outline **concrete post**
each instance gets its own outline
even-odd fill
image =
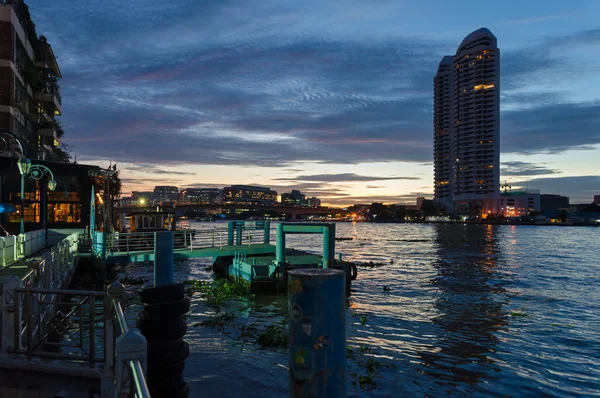
[[[243,228],[241,223],[236,223],[235,228],[235,244],[237,245],[241,245],[242,241],[242,236]]]
[[[116,363],[115,369],[116,375],[115,391],[118,397],[130,397],[129,393],[133,379],[129,374],[130,368],[127,363],[131,360],[140,360],[144,374],[146,376],[147,360],[147,343],[145,338],[138,330],[130,330],[125,334],[118,337],[116,343]]]
[[[263,228],[264,226],[264,239],[263,243],[265,244],[269,244],[270,242],[270,221],[264,221]]]
[[[276,262],[281,265],[285,264],[285,234],[283,228],[283,223],[278,223],[276,229]]]
[[[234,241],[234,231],[235,221],[229,221],[228,224],[228,230],[227,245],[232,246]]]
[[[346,380],[345,376],[346,356],[345,307],[345,273],[338,269],[297,269],[288,273],[289,315],[289,358],[290,380],[290,397],[346,397]]]
[[[173,231],[166,231],[162,232],[155,232],[154,247],[154,287],[173,284],[174,252],[174,235]]]
[[[335,245],[335,224],[331,223],[323,227],[323,268],[332,268],[334,263]]]
[[[94,250],[93,250],[95,257],[101,261],[103,267],[106,263],[106,232],[100,232],[96,231],[94,235]]]
[[[3,356],[8,354],[8,352],[21,347],[20,330],[14,328],[20,328],[22,317],[22,305],[15,305],[15,300],[16,294],[13,289],[22,288],[23,286],[21,279],[15,276],[10,276],[5,281],[3,286],[2,315],[2,351],[1,353]]]
[[[114,372],[115,359],[114,332],[115,323],[113,306],[112,304],[113,300],[122,300],[126,288],[116,280],[115,282],[108,286],[107,291],[106,316],[106,334],[105,338],[106,352],[106,364],[105,368],[107,372]]]

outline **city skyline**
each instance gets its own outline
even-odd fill
[[[405,202],[420,193],[432,195],[432,78],[442,56],[455,52],[456,46],[467,34],[485,25],[498,37],[503,51],[501,77],[503,83],[501,115],[502,181],[511,178],[511,184],[571,196],[573,202],[590,202],[600,186],[597,127],[600,116],[599,96],[600,78],[593,72],[600,67],[600,30],[593,16],[600,12],[600,5],[589,1],[571,1],[568,6],[538,2],[472,7],[475,2],[465,1],[458,6],[437,2],[430,6],[387,1],[376,6],[348,0],[341,5],[262,2],[258,7],[243,7],[239,2],[158,4],[133,1],[127,9],[119,1],[88,5],[63,1],[52,2],[28,1],[39,32],[48,37],[61,64],[65,141],[73,146],[79,163],[119,162],[126,192],[149,189],[155,185],[208,186],[251,184],[270,186],[279,192],[294,189],[323,198],[323,204],[348,204],[366,201]],[[459,10],[470,8],[468,19]]]

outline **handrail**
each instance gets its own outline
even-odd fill
[[[123,310],[119,299],[112,299],[113,310],[115,311],[115,317],[114,317],[117,321],[118,330],[120,331],[119,335],[125,334],[125,333],[129,332],[129,329],[127,325]]]
[[[133,376],[133,382],[136,393],[136,398],[149,398],[151,397],[140,361],[136,359],[137,360],[130,360],[129,363],[130,369]]]

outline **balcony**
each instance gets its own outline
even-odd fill
[[[58,115],[62,115],[61,96],[57,84],[53,82],[49,82],[40,88],[37,88],[34,93],[34,99],[35,101],[53,104],[54,114]]]

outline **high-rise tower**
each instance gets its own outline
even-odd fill
[[[455,56],[443,58],[434,81],[435,88],[434,99],[434,143],[435,195],[436,201],[443,204],[448,202],[450,194],[454,210],[458,213],[484,216],[498,212],[498,204],[500,180],[499,175],[499,128],[500,54],[495,36],[486,28],[481,28],[467,36],[460,45]],[[448,67],[451,63],[453,68],[449,77]],[[449,112],[451,116],[449,121],[446,116]],[[450,95],[446,94],[450,85]],[[446,152],[451,154],[446,159]]]

